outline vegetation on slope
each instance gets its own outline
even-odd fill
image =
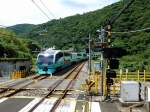
[[[3,28],[1,28],[0,31],[0,58],[30,58],[34,55],[32,55],[32,51],[36,49],[36,48],[40,48],[40,46],[36,43],[31,40],[27,40],[19,38],[14,33]]]
[[[96,32],[97,29],[100,29],[101,26],[105,26],[106,20],[111,18],[112,17],[116,16],[123,7],[127,3],[123,1],[120,1],[120,2],[113,4],[102,9],[80,15],[79,14],[74,16],[69,17],[57,20],[53,20],[47,23],[36,26],[28,33],[28,37],[31,39],[38,40],[39,43],[45,47],[50,47],[55,45],[56,47],[60,49],[64,49],[69,48],[73,46],[76,50],[79,50],[87,46],[88,43],[85,38],[88,38],[88,34],[91,33],[92,38],[96,39],[98,35]],[[120,63],[121,61],[120,67],[123,68],[128,68],[134,71],[134,70],[139,69],[141,70],[145,69],[149,69],[150,71],[150,49],[149,51],[150,46],[149,41],[150,43],[150,34],[149,30],[144,32],[135,33],[127,34],[113,34],[113,45],[116,46],[124,48],[129,52],[129,55],[122,57]],[[150,13],[150,1],[148,0],[135,0],[135,1],[129,9],[123,14],[120,17],[113,26],[113,31],[127,31],[145,28],[150,26],[150,21],[149,17]]]
[[[29,33],[34,27],[34,25],[32,24],[18,24],[13,26],[7,27],[13,31],[18,35],[24,36],[25,35]]]

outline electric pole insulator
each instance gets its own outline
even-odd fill
[[[109,30],[108,35],[108,37],[111,37],[111,32]]]

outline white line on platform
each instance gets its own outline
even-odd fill
[[[33,112],[49,112],[51,109],[54,103],[57,99],[55,98],[51,99],[46,99],[43,101],[44,102],[40,104]]]
[[[40,104],[33,112],[50,112],[51,109],[55,102],[58,98],[49,98],[51,99],[46,99],[43,101],[44,102]],[[59,106],[56,111],[57,112],[74,112],[75,108],[76,102],[75,100],[69,101],[71,100],[62,100],[61,104]],[[37,98],[33,100],[22,109],[18,112],[28,112],[40,99],[41,98]]]
[[[91,112],[101,112],[101,110],[99,102],[91,102]]]
[[[18,112],[28,112],[35,104],[39,102],[41,98],[36,98],[33,100],[27,105],[22,109]]]
[[[1,100],[0,98],[0,103],[1,103],[8,99],[9,98],[2,98]]]
[[[60,104],[56,110],[55,112],[75,112],[76,101],[72,99],[73,100],[62,100]]]

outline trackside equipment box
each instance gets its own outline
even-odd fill
[[[125,102],[134,102],[139,101],[140,87],[140,86],[139,82],[133,81],[122,81],[121,84],[121,100]]]

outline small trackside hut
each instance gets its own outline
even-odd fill
[[[22,77],[21,74],[20,75],[20,77],[18,74],[18,78],[25,77],[30,72],[31,68],[31,59],[25,58],[0,58],[0,77],[4,77],[11,78],[13,73],[14,76],[15,74],[20,73],[22,73]]]

